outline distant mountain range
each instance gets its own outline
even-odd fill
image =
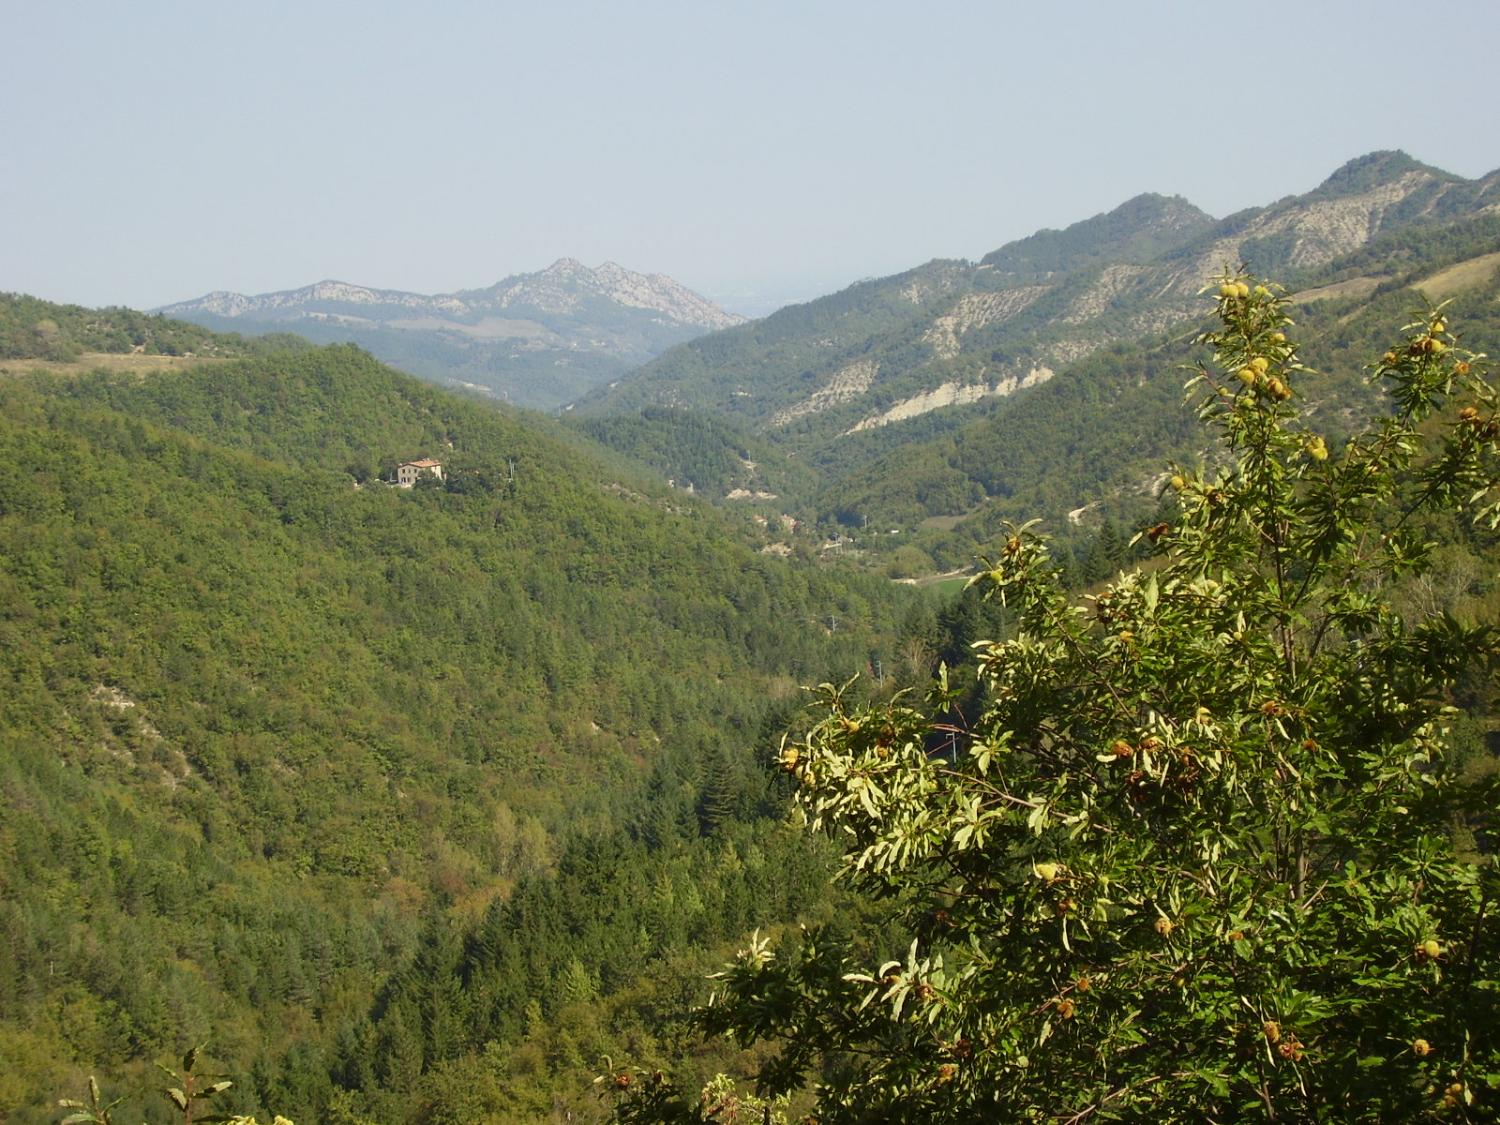
[[[1216,220],[1180,197],[1145,195],[1061,231],[1045,230],[986,254],[979,262],[937,260],[891,277],[862,282],[831,295],[677,347],[616,384],[592,392],[576,409],[592,414],[659,406],[707,410],[770,438],[789,450],[810,451],[943,409],[1003,398],[1047,382],[1063,367],[1116,342],[1164,331],[1198,312],[1197,293],[1210,276],[1243,263],[1259,273],[1289,280],[1360,248],[1372,237],[1414,224],[1446,222],[1500,205],[1500,171],[1473,181],[1427,166],[1400,152],[1377,152],[1349,162],[1312,192]]]
[[[1469,347],[1500,352],[1500,171],[1471,181],[1419,163],[1401,152],[1381,152],[1350,161],[1311,192],[1216,220],[1176,196],[1145,195],[1061,231],[1045,230],[971,261],[934,261],[684,344],[578,403],[567,415],[587,434],[714,498],[846,532],[871,552],[904,551],[903,574],[965,565],[999,533],[1003,521],[1041,517],[1052,534],[1084,540],[1110,519],[1137,520],[1155,506],[1155,483],[1168,459],[1194,460],[1203,434],[1183,401],[1184,370],[1205,358],[1193,342],[1210,308],[1200,291],[1218,273],[1241,264],[1296,293],[1298,336],[1319,379],[1308,384],[1307,417],[1334,438],[1373,405],[1363,368],[1424,300],[1449,300]],[[731,457],[705,448],[710,433],[724,434]]]
[[[351,340],[389,362],[436,381],[467,386],[529,406],[547,409],[569,401],[684,341],[743,321],[666,276],[633,272],[611,261],[594,269],[566,257],[539,272],[510,276],[487,288],[429,295],[326,281],[296,289],[252,296],[218,291],[155,311],[211,328],[254,333],[288,330],[320,342]]]

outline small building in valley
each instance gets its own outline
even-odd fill
[[[424,458],[418,460],[400,463],[397,470],[397,486],[404,488],[412,488],[423,474],[430,474],[440,481],[445,480],[442,464],[438,460]]]

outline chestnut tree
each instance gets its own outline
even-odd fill
[[[888,907],[904,948],[880,964],[817,928],[753,942],[719,977],[702,1025],[746,1044],[767,1039],[780,1047],[758,1076],[763,1094],[803,1091],[820,1122],[1493,1120],[1500,1115],[1500,879],[1493,858],[1456,850],[1454,824],[1465,821],[1483,843],[1500,792],[1458,785],[1444,756],[1449,687],[1477,660],[1493,662],[1500,649],[1493,625],[1397,614],[1389,592],[1424,565],[1431,514],[1461,507],[1493,528],[1500,514],[1497,395],[1438,309],[1428,309],[1371,368],[1391,407],[1340,450],[1300,420],[1299,402],[1318,381],[1300,362],[1284,295],[1239,275],[1213,288],[1217,326],[1202,338],[1213,356],[1189,385],[1220,445],[1205,469],[1171,468],[1178,516],[1145,532],[1162,554],[1089,598],[1066,593],[1035,527],[1016,528],[974,580],[1013,611],[1014,633],[974,646],[985,709],[972,723],[959,722],[943,676],[924,701],[859,702],[849,686],[822,685],[816,725],[780,748],[802,816],[843,844],[842,879]],[[715,1119],[706,1100],[681,1097],[666,1077],[640,1073],[616,1109],[623,1120]]]

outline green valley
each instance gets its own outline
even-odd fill
[[[599,1053],[663,1030],[651,1009],[681,972],[757,923],[827,908],[824,857],[778,827],[781,786],[766,751],[801,705],[800,684],[891,664],[910,593],[845,566],[802,566],[756,553],[712,507],[671,491],[551,422],[458,399],[344,347],[273,350],[178,371],[12,375],[0,381],[0,776],[7,811],[0,834],[0,1116],[19,1123],[53,1120],[46,1107],[95,1072],[107,1086],[143,1091],[151,1063],[200,1040],[238,1080],[233,1104],[272,1109],[301,1121],[398,1120],[468,1089],[464,1060],[503,1050],[511,1077],[484,1095],[507,1120],[593,1105],[586,1078]],[[383,461],[441,457],[448,479],[397,490],[376,479]]]
[[[1051,561],[1029,554],[1057,612],[1075,613],[1130,564],[1167,574],[1186,487],[1231,465],[1184,403],[1184,384],[1203,370],[1204,282],[1237,260],[1284,277],[1297,339],[1297,439],[1343,473],[1349,439],[1378,400],[1367,371],[1398,325],[1413,323],[1417,349],[1378,364],[1437,363],[1423,338],[1463,352],[1500,350],[1500,173],[1468,181],[1391,152],[1350,162],[1315,191],[1216,221],[1179,197],[1141,196],[1102,216],[1010,243],[976,262],[938,261],[686,342],[553,417],[442,389],[387,367],[357,345],[223,334],[159,316],[0,296],[0,1118],[38,1125],[96,1075],[125,1119],[167,1122],[152,1067],[196,1044],[234,1080],[217,1109],[336,1124],[606,1120],[615,1110],[591,1079],[639,1076],[689,1100],[740,1076],[811,1064],[694,1017],[713,973],[759,929],[767,950],[817,938],[806,970],[902,949],[954,903],[917,916],[861,876],[834,882],[844,841],[806,832],[791,810],[819,785],[844,788],[839,816],[883,807],[892,739],[916,767],[891,784],[940,776],[995,706],[995,668],[974,666],[975,645],[1010,645],[1026,624],[1013,604],[980,596],[1033,539],[1014,525],[1040,519]],[[1425,538],[1370,584],[1393,602],[1382,628],[1424,618],[1494,619],[1496,536],[1436,514],[1412,526],[1381,511],[1370,526]],[[1443,672],[1421,706],[1444,707],[1455,775],[1475,793],[1495,771],[1494,688],[1476,673]],[[859,1069],[828,1054],[778,1113]],[[1411,432],[1428,441],[1486,424],[1446,407]],[[1448,827],[1471,854],[1491,849],[1486,820],[1471,810]],[[727,1093],[674,1119],[712,1121],[758,1104]],[[1014,644],[1039,675],[1079,654]],[[809,771],[806,757],[833,748],[836,780]],[[398,465],[440,467],[396,488]],[[1283,316],[1275,291],[1244,299]],[[1026,713],[1048,730],[1043,691]],[[808,687],[833,710],[808,716]],[[1099,641],[1132,652],[1132,631]],[[617,1112],[653,1104],[637,1089]]]

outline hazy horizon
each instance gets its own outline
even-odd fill
[[[752,6],[566,4],[547,8],[270,3],[236,11],[149,0],[127,8],[14,8],[12,63],[0,77],[0,137],[12,162],[0,189],[0,288],[78,304],[156,307],[222,289],[254,293],[294,288],[325,278],[425,293],[481,287],[566,257],[670,276],[733,310],[753,314],[938,258],[976,258],[1010,240],[1107,211],[1143,190],[1182,195],[1216,217],[1311,189],[1348,158],[1392,147],[1467,178],[1500,166],[1500,134],[1480,93],[1444,105],[1443,89],[1482,74],[1500,23],[1500,5],[1438,3],[1417,19],[1393,3],[1231,6],[1067,4],[1042,10],[995,4]],[[1430,44],[1430,66],[1412,61],[1412,42]]]

